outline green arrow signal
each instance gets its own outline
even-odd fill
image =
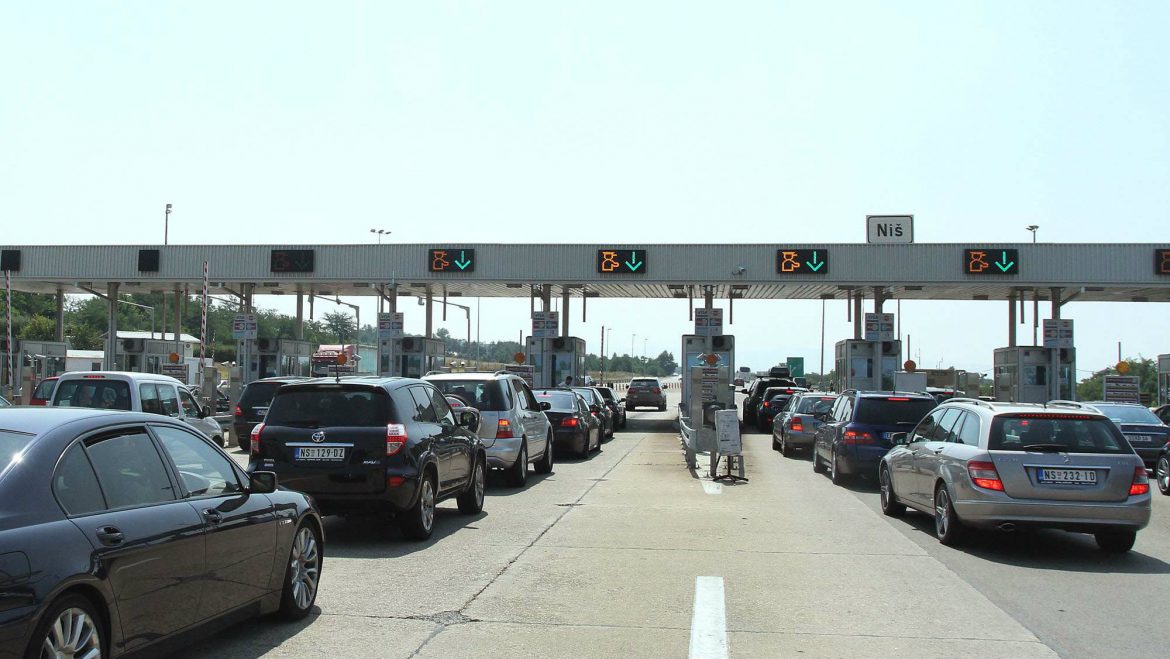
[[[456,266],[460,268],[460,270],[464,270],[472,264],[471,260],[467,259],[465,255],[465,251],[460,251],[460,259],[454,262]]]
[[[637,260],[636,251],[632,251],[631,254],[631,260],[625,262],[625,264],[632,272],[636,271],[643,265],[643,261]]]
[[[818,260],[818,252],[814,250],[811,262],[806,260],[806,263],[813,272],[817,272],[825,265],[825,261],[821,260]]]
[[[1001,254],[1001,260],[994,263],[1001,271],[1001,272],[1005,273],[1009,270],[1015,265],[1015,261],[1008,261],[1007,251],[1003,251]]]

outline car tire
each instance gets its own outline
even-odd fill
[[[223,436],[216,436],[212,438],[217,445],[226,449],[229,448],[229,442],[225,440]]]
[[[528,455],[526,442],[522,441],[516,462],[507,470],[506,479],[510,486],[517,487],[522,487],[527,483],[528,469]]]
[[[289,556],[281,597],[279,616],[286,620],[301,620],[311,611],[317,595],[322,565],[323,554],[320,531],[311,522],[302,522],[295,533]]]
[[[794,450],[791,445],[787,442],[786,438],[782,433],[781,437],[781,441],[780,450],[782,455],[787,458],[791,458],[794,454]]]
[[[840,470],[839,465],[839,460],[836,451],[832,451],[829,469],[831,482],[835,485],[842,486],[847,483],[849,479],[847,475]]]
[[[1136,531],[1128,530],[1108,530],[1095,533],[1095,539],[1100,549],[1109,553],[1124,553],[1131,550],[1136,540]]]
[[[581,443],[581,448],[577,452],[578,457],[582,459],[588,458],[589,455],[592,450],[591,441],[591,432],[586,428],[582,434]]]
[[[1155,478],[1158,488],[1162,495],[1170,496],[1170,456],[1164,455],[1157,460],[1155,468]]]
[[[887,516],[894,517],[902,516],[906,510],[906,506],[898,501],[894,489],[891,476],[889,472],[889,468],[883,464],[879,470],[880,502],[882,512]]]
[[[813,455],[813,461],[812,468],[814,473],[822,474],[827,470],[822,462],[820,455],[814,446]]]
[[[416,503],[407,511],[401,514],[399,521],[400,529],[404,535],[413,540],[427,540],[433,533],[435,509],[436,505],[435,479],[432,471],[428,470],[420,481],[419,485],[420,491]]]
[[[954,546],[960,542],[964,534],[965,528],[955,512],[949,493],[945,485],[940,483],[936,488],[934,497],[935,519],[935,527],[936,535],[940,543],[947,546]]]
[[[108,642],[105,636],[104,618],[100,617],[92,602],[84,596],[73,594],[61,598],[52,603],[37,625],[25,654],[26,657],[41,657],[47,643],[60,651],[59,656],[83,656],[87,652],[98,651],[100,657],[108,656]],[[58,621],[66,623],[65,627],[58,625]],[[80,632],[76,631],[74,625],[80,626]]]
[[[554,462],[553,439],[552,441],[551,432],[547,438],[545,453],[535,467],[536,474],[549,474],[553,472]]]
[[[780,442],[773,433],[772,440],[772,449],[775,451],[781,451],[781,446]]]
[[[461,513],[470,515],[482,512],[486,482],[486,463],[480,458],[476,456],[473,467],[473,473],[467,488],[457,499],[458,508]]]
[[[241,435],[237,435],[237,444],[240,450],[246,453],[250,451],[250,436],[247,440]]]
[[[658,411],[661,412],[665,412],[667,408],[666,409],[666,405],[663,404],[658,406]]]

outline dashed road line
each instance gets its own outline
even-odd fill
[[[689,652],[690,659],[727,659],[729,652],[726,624],[724,581],[722,577],[714,576],[697,576],[695,584],[695,593]]]

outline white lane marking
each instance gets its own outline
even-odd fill
[[[723,489],[722,484],[715,482],[705,480],[701,480],[702,487],[707,494],[717,495],[722,494]]]
[[[727,659],[729,651],[726,626],[724,581],[722,577],[712,576],[697,576],[695,584],[695,592],[689,655],[690,659]]]

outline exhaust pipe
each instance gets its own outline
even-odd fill
[[[1011,522],[1003,522],[996,527],[1001,531],[1007,532],[1011,532],[1016,530],[1016,525]]]

